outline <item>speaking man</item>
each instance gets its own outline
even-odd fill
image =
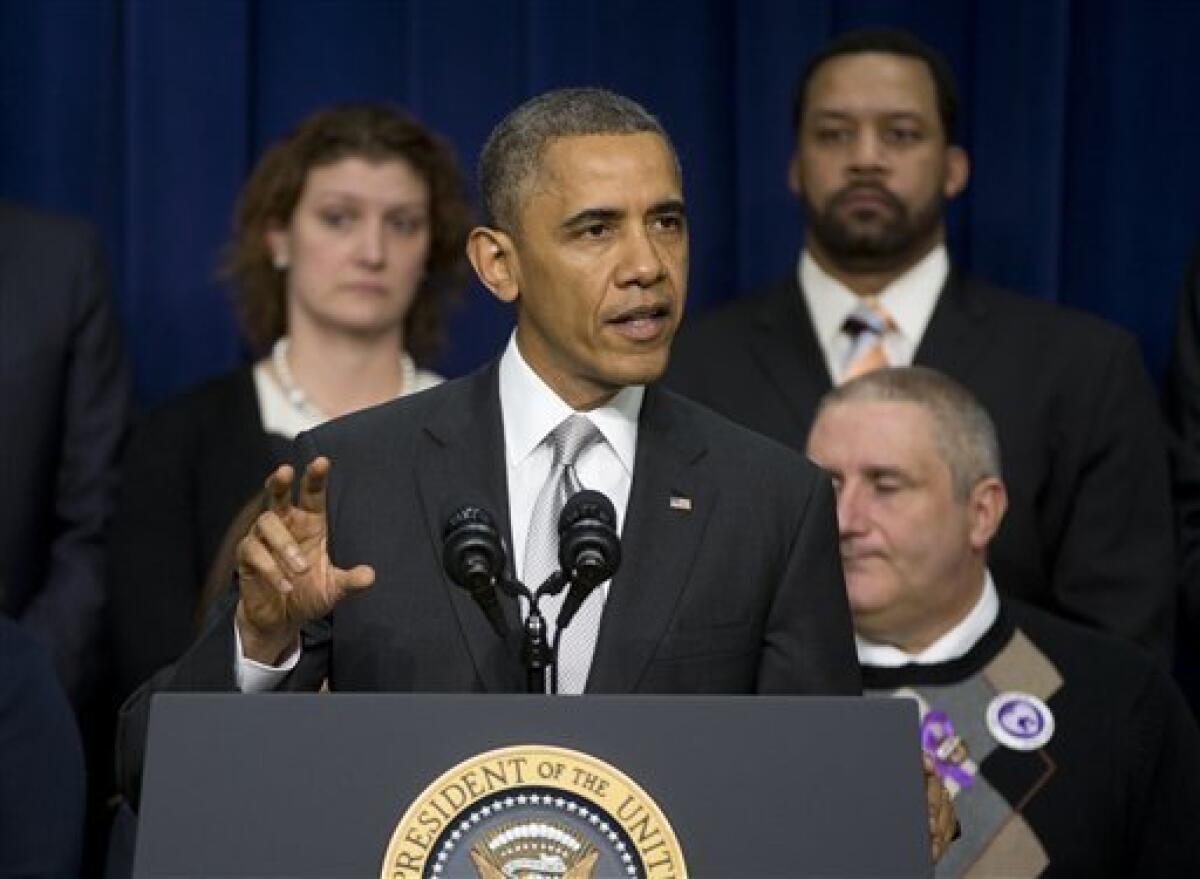
[[[896,30],[850,32],[825,47],[809,64],[798,86],[794,111],[795,148],[787,178],[807,218],[807,236],[795,270],[760,296],[743,299],[686,328],[675,348],[669,381],[676,389],[768,436],[802,449],[818,400],[831,386],[885,364],[934,366],[966,385],[990,412],[1001,434],[1010,510],[992,548],[992,564],[1002,588],[1062,615],[1137,641],[1166,659],[1172,641],[1174,558],[1166,453],[1155,400],[1134,339],[1102,320],[1008,292],[959,275],[951,266],[944,241],[943,205],[966,188],[969,169],[967,153],[955,143],[955,85],[945,59],[910,35]]]
[[[624,557],[616,577],[592,592],[559,645],[559,693],[858,693],[860,685],[836,543],[832,493],[827,479],[803,457],[656,386],[683,310],[688,254],[687,220],[677,157],[660,123],[634,102],[598,89],[567,89],[531,99],[498,124],[481,153],[479,178],[487,222],[470,235],[469,256],[481,280],[498,298],[516,306],[516,330],[502,356],[479,372],[424,393],[341,419],[302,437],[299,457],[308,463],[292,500],[292,468],[282,467],[267,480],[269,507],[239,546],[239,591],[225,618],[132,700],[125,717],[126,790],[134,791],[150,690],[259,689],[485,692],[521,691],[526,680],[517,648],[498,635],[479,606],[442,571],[443,529],[449,514],[467,501],[490,511],[506,541],[514,574],[533,589],[553,566],[552,525],[567,482],[604,492],[615,504]],[[520,631],[521,605],[500,597],[509,630]],[[935,815],[935,839],[944,843],[954,819]]]
[[[289,501],[290,474],[281,469],[268,484],[273,504],[241,546],[236,627],[250,675],[298,660],[287,676],[288,686],[394,690],[503,690],[520,688],[520,667],[466,593],[442,573],[442,532],[448,511],[473,498],[502,523],[518,576],[533,589],[549,571],[539,556],[549,522],[543,501],[571,478],[614,499],[623,536],[624,560],[612,585],[595,591],[579,614],[595,630],[560,655],[560,692],[854,692],[857,683],[833,537],[830,498],[817,471],[799,457],[651,385],[663,371],[683,306],[689,243],[678,161],[661,126],[636,104],[599,90],[567,90],[532,100],[500,123],[483,150],[479,174],[488,223],[471,234],[468,254],[481,280],[499,299],[516,305],[517,329],[502,357],[482,371],[438,392],[374,410],[304,438],[301,457],[310,462],[296,506]],[[228,675],[235,626],[223,627],[218,655]],[[322,633],[306,639],[303,627],[319,622]],[[328,461],[337,469],[327,498]],[[377,579],[378,586],[339,604]],[[506,606],[516,628],[517,603]]]
[[[1065,621],[1005,595],[1018,590],[988,564],[988,549],[1005,515],[1008,500],[995,428],[982,406],[958,383],[932,370],[917,367],[876,371],[842,385],[822,399],[808,443],[810,457],[832,475],[836,493],[841,553],[867,693],[912,697],[921,705],[921,746],[953,794],[964,834],[938,865],[938,875],[1023,876],[1200,876],[1200,843],[1194,830],[1200,814],[1200,735],[1179,692],[1147,656],[1117,639]]]

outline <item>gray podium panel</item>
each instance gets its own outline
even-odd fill
[[[154,697],[135,865],[136,877],[379,877],[391,835],[409,806],[444,772],[481,753],[506,746],[537,744],[575,749],[602,760],[634,780],[662,810],[677,836],[691,877],[929,876],[927,822],[914,705],[906,700],[795,697],[583,696],[341,694],[331,695],[164,694]]]

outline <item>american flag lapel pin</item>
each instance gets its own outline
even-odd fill
[[[674,495],[670,497],[669,504],[670,509],[679,511],[688,512],[692,511],[692,498]]]

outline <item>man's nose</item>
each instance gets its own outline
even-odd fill
[[[640,228],[630,232],[622,243],[621,263],[618,268],[617,283],[623,286],[632,284],[643,287],[652,286],[662,280],[666,273],[666,263],[660,250],[662,244],[654,240],[648,229]]]
[[[877,132],[869,127],[865,127],[854,139],[851,146],[850,163],[850,168],[853,172],[862,173],[879,173],[887,168],[887,157],[885,145]]]
[[[836,509],[839,531],[842,536],[860,534],[865,531],[866,516],[865,505],[865,498],[860,488],[853,485],[843,484],[838,488]]]

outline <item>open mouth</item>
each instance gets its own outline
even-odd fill
[[[647,341],[657,339],[669,326],[671,310],[667,304],[650,304],[629,309],[608,320],[607,323],[623,336],[636,341]]]

